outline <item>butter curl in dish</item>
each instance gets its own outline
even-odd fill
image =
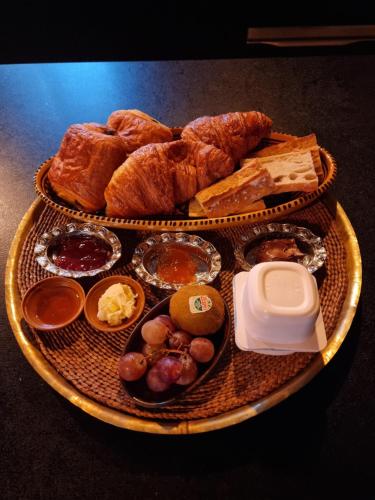
[[[145,304],[145,297],[143,289],[139,283],[128,276],[118,275],[114,275],[101,280],[92,287],[87,295],[84,308],[85,315],[87,320],[91,326],[98,330],[108,332],[114,332],[126,329],[138,320],[143,311]]]

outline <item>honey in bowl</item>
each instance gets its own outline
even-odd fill
[[[42,330],[51,330],[64,327],[70,323],[79,316],[83,308],[85,295],[81,286],[75,281],[68,278],[60,277],[51,277],[40,281],[28,290],[23,299],[22,304],[23,313],[26,321],[33,327]]]
[[[58,286],[53,289],[41,289],[35,292],[33,299],[35,302],[35,316],[43,325],[50,326],[59,325],[67,322],[75,313],[80,308],[80,298],[77,292],[73,289],[62,285],[63,286]]]

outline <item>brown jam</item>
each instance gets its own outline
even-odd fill
[[[299,249],[294,239],[283,238],[285,239],[274,239],[263,242],[258,249],[256,259],[257,257],[257,263],[263,262],[276,261],[295,261],[299,258],[305,256]]]
[[[55,265],[66,270],[83,271],[88,271],[102,267],[111,258],[112,252],[111,247],[101,238],[89,235],[76,234],[72,234],[61,237],[50,249],[50,255],[51,259]]]
[[[168,245],[165,249],[159,261],[157,268],[157,273],[162,280],[169,283],[178,283],[187,284],[195,281],[195,274],[197,271],[197,266],[188,250],[174,245]]]
[[[77,292],[71,288],[63,285],[61,286],[43,288],[36,293],[34,298],[35,306],[35,315],[43,325],[61,325],[71,320],[78,311],[80,307],[80,298]]]

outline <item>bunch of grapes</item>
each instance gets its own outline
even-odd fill
[[[145,376],[148,388],[154,392],[164,392],[174,384],[183,386],[190,385],[198,376],[198,363],[207,363],[213,358],[215,351],[212,341],[203,337],[194,337],[185,331],[177,330],[170,317],[166,315],[161,315],[143,324],[141,334],[144,341],[142,352],[129,352],[120,358],[119,367],[119,377],[125,381],[136,381]]]

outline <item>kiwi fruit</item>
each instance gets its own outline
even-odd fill
[[[203,285],[186,285],[173,294],[170,301],[169,311],[172,321],[178,328],[196,336],[201,336],[213,334],[219,330],[224,322],[225,314],[225,308],[223,299],[217,290],[211,286]]]

